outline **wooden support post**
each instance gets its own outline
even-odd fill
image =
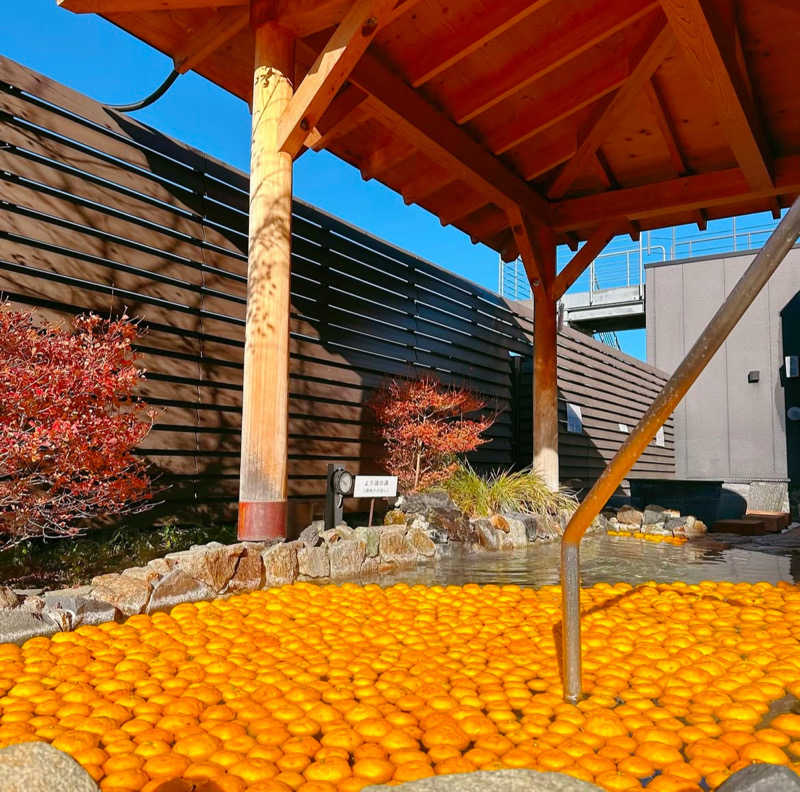
[[[539,226],[536,230],[537,239],[535,247],[538,257],[538,268],[544,283],[532,286],[534,302],[533,416],[533,446],[534,450],[533,467],[543,478],[548,487],[555,492],[559,488],[558,429],[557,384],[557,306],[545,284],[552,284],[555,277],[556,246],[552,231]]]
[[[254,0],[251,21],[254,33],[255,51],[251,153],[248,278],[245,342],[239,515],[238,534],[240,541],[286,536],[287,505],[288,394],[289,352],[290,267],[292,188],[292,155],[279,150],[278,124],[292,97],[292,76],[294,72],[294,41],[291,34],[264,16],[270,4]]]

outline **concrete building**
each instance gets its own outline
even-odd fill
[[[707,498],[717,489],[717,518],[736,516],[747,506],[752,509],[788,510],[791,490],[795,520],[800,486],[800,309],[800,246],[793,249],[675,411],[676,480],[696,482]],[[677,366],[754,257],[753,251],[650,264],[646,274],[647,361],[670,373]]]

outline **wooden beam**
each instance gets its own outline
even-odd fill
[[[485,7],[479,15],[466,15],[450,24],[432,38],[427,36],[419,41],[423,46],[410,67],[408,78],[411,85],[416,88],[429,81],[516,25],[535,12],[549,4],[553,0],[505,0],[504,2],[492,3]]]
[[[644,89],[650,103],[651,108],[655,116],[659,130],[668,150],[671,164],[675,177],[684,175],[689,172],[683,155],[680,149],[672,123],[668,116],[658,88],[654,83],[654,79],[649,79],[645,85]]]
[[[442,209],[438,214],[441,225],[457,225],[460,220],[485,206],[487,202],[483,195],[470,190],[462,191],[450,200],[446,208]]]
[[[182,42],[179,48],[173,55],[173,62],[175,70],[182,74],[193,69],[228,41],[248,27],[250,18],[249,7],[239,7],[223,8]]]
[[[584,134],[576,154],[563,168],[548,192],[549,198],[561,198],[585,168],[598,149],[639,99],[643,88],[673,48],[675,40],[670,29],[661,23],[655,35],[651,31],[638,49],[641,55],[634,58],[637,62],[628,80]]]
[[[446,108],[450,116],[460,125],[489,109],[526,86],[543,77],[656,9],[658,5],[657,0],[608,0],[592,6],[590,11],[580,11],[564,19],[557,30],[545,26],[524,52],[509,52],[507,58],[486,71],[479,80],[472,81],[448,101]]]
[[[399,190],[406,205],[421,204],[441,189],[450,184],[455,180],[451,174],[441,169],[420,171],[400,186]]]
[[[501,154],[515,147],[619,88],[629,78],[630,70],[627,59],[619,57],[618,53],[612,53],[610,57],[599,63],[594,63],[567,85],[547,92],[534,102],[527,102],[517,112],[510,123],[502,123],[484,136],[485,145],[496,154]]]
[[[75,13],[91,13],[102,14],[133,13],[155,11],[168,11],[203,8],[215,8],[248,5],[242,0],[57,0],[58,6]]]
[[[660,30],[654,34],[651,30],[638,50],[640,55],[633,58],[638,61],[626,83],[617,92],[615,96],[584,133],[576,154],[562,169],[555,181],[548,191],[548,198],[561,198],[585,169],[596,152],[639,99],[643,88],[674,47],[675,40],[670,29],[660,24]]]
[[[539,148],[529,156],[518,154],[511,157],[517,169],[526,181],[530,181],[536,178],[569,160],[577,152],[577,142],[575,132],[561,134],[552,144]]]
[[[723,22],[707,10],[707,6],[700,0],[661,0],[662,6],[687,58],[693,66],[700,84],[706,91],[713,104],[723,132],[750,187],[754,189],[764,189],[771,187],[770,158],[766,139],[744,77],[735,61],[736,44]]]
[[[368,97],[364,92],[352,85],[347,85],[339,93],[329,106],[305,141],[305,145],[313,150],[318,151],[324,148],[356,126],[363,120],[356,111]]]
[[[359,166],[362,178],[366,181],[376,178],[385,172],[407,160],[416,154],[416,149],[410,144],[402,142],[390,142],[377,148],[371,152]]]
[[[735,168],[688,176],[663,182],[561,201],[552,205],[552,223],[554,231],[561,233],[577,229],[596,226],[611,220],[623,222],[634,219],[651,221],[707,208],[741,205],[750,201],[762,200],[766,208],[771,198],[778,195],[797,195],[800,191],[800,156],[794,155],[774,160],[775,180],[773,187],[752,190],[740,168]]]
[[[353,0],[273,0],[275,7],[274,11],[277,22],[294,33],[297,38],[305,38],[338,25],[353,3]],[[403,14],[411,10],[420,0],[400,0],[387,16],[385,23],[389,24]]]
[[[553,300],[559,300],[575,281],[608,244],[617,233],[617,225],[612,221],[601,226],[591,235],[582,248],[575,254],[567,265],[556,276],[551,293]]]
[[[507,212],[508,218],[519,255],[522,260],[532,290],[539,287],[549,298],[552,284],[555,273],[550,273],[547,266],[541,266],[542,262],[547,263],[548,259],[546,252],[542,250],[542,239],[546,232],[542,231],[540,226],[534,223],[524,210],[516,206]]]
[[[357,0],[350,8],[320,53],[295,93],[280,122],[279,135],[282,150],[293,156],[299,151],[309,130],[313,128],[339,91],[355,65],[366,50],[396,0]]]
[[[772,5],[777,6],[785,10],[793,12],[798,15],[800,15],[800,5],[794,0],[764,0]]]
[[[522,207],[530,217],[539,222],[547,222],[549,207],[547,201],[502,162],[402,80],[374,56],[366,53],[353,70],[349,80],[371,96],[370,106],[390,128],[397,128],[403,136],[434,161],[459,179],[486,193],[488,199],[504,209]]]

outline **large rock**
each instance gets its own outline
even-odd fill
[[[180,603],[212,599],[215,592],[203,583],[195,579],[179,567],[174,569],[158,581],[154,587],[147,609],[147,613],[166,610]]]
[[[239,544],[227,546],[214,543],[181,553],[178,558],[178,566],[194,579],[204,584],[216,592],[222,592],[232,577],[238,561],[244,550],[243,546]]]
[[[163,558],[156,558],[148,562],[147,567],[152,569],[157,573],[159,577],[166,575],[176,566],[176,562],[173,560],[165,557]]]
[[[649,505],[644,508],[642,522],[645,524],[649,524],[664,523],[670,515],[668,510],[664,507],[657,505]]]
[[[417,552],[406,536],[406,530],[404,526],[387,526],[380,533],[379,551],[381,562],[401,566],[409,566],[415,564],[417,559]]]
[[[656,522],[654,523],[646,523],[641,526],[639,530],[644,534],[664,536],[673,536],[673,532],[671,528],[669,528],[665,522]]]
[[[328,547],[323,545],[319,547],[311,547],[305,546],[300,548],[297,552],[299,575],[312,578],[326,578],[330,576],[330,563],[328,553]]]
[[[638,528],[642,525],[643,519],[643,513],[631,506],[624,506],[617,510],[617,519],[620,524],[631,526]]]
[[[16,607],[22,603],[22,598],[14,592],[14,590],[7,586],[0,586],[0,609],[7,609]]]
[[[362,792],[387,792],[392,789],[401,792],[598,792],[601,788],[595,785],[561,773],[543,772],[528,770],[501,770],[497,771],[483,771],[433,776],[395,786],[383,785],[366,786]]]
[[[256,590],[262,588],[264,581],[264,568],[261,555],[261,550],[257,547],[253,547],[248,543],[242,543],[242,551],[234,572],[225,590],[228,593]]]
[[[678,516],[679,517],[668,517],[664,523],[664,527],[666,531],[673,535],[685,535],[686,532],[687,518]]]
[[[507,527],[503,541],[503,546],[515,549],[527,547],[528,543],[527,529],[524,522],[509,515],[505,515],[505,520]]]
[[[332,544],[339,541],[353,539],[355,535],[355,531],[347,525],[342,523],[329,530],[324,530],[320,531],[319,536],[325,544]]]
[[[152,585],[161,575],[154,567],[148,566],[139,566],[123,570],[121,574],[141,580]]]
[[[366,547],[366,556],[369,558],[378,556],[379,550],[379,545],[381,529],[376,526],[360,526],[355,528],[354,534],[354,538],[364,542]]]
[[[800,792],[800,779],[797,774],[787,767],[769,764],[753,764],[742,769],[733,774],[721,785],[717,788],[717,792]]]
[[[118,610],[113,604],[90,597],[88,586],[86,592],[76,593],[79,589],[70,589],[48,592],[44,596],[44,602],[48,612],[52,609],[69,612],[72,616],[72,628],[83,624],[93,625],[116,620],[119,614]]]
[[[327,547],[330,566],[330,576],[334,578],[355,577],[360,575],[363,563],[366,557],[366,544],[358,539],[340,539]]]
[[[376,557],[366,557],[361,567],[360,573],[360,577],[365,578],[373,578],[379,575],[381,563],[379,557],[375,556]]]
[[[424,492],[403,494],[396,499],[394,505],[395,509],[401,510],[407,514],[423,514],[432,509],[438,509],[451,510],[456,508],[454,503],[446,491],[441,489],[434,489]]]
[[[278,543],[264,550],[261,555],[264,566],[264,583],[265,587],[284,585],[293,582],[297,579],[299,572],[297,553],[300,545],[299,541]]]
[[[422,515],[430,526],[429,534],[434,541],[438,543],[440,537],[447,537],[448,541],[467,542],[475,541],[475,536],[470,531],[469,519],[459,510],[446,492],[442,490],[433,490],[425,493],[413,493],[400,496],[395,503],[395,507],[403,511],[407,515]]]
[[[491,551],[496,551],[500,549],[500,538],[499,533],[488,518],[477,517],[469,520],[472,535],[475,537],[476,542],[481,548]]]
[[[86,771],[72,757],[44,742],[29,742],[12,745],[0,750],[0,791],[5,792],[98,792],[98,787]]]
[[[30,638],[38,636],[50,636],[59,630],[57,624],[41,614],[24,611],[20,609],[9,609],[0,612],[0,643],[13,643],[21,645]]]
[[[307,526],[299,535],[297,541],[301,542],[307,547],[315,547],[321,544],[320,533],[324,527],[324,520],[316,520]]]
[[[418,527],[413,527],[408,530],[406,536],[407,542],[411,545],[418,555],[426,558],[430,558],[434,556],[436,552],[436,545],[430,538],[425,531]]]
[[[120,574],[111,573],[93,578],[91,594],[92,598],[111,604],[127,616],[142,613],[147,604],[151,588],[150,584],[142,580]]]

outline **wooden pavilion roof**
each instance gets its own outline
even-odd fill
[[[399,0],[275,0],[277,20],[298,36],[296,86],[325,68],[322,54],[353,21],[354,6],[375,10],[376,31],[363,30],[365,53],[355,47],[318,118],[305,105],[292,130],[298,151],[324,148],[401,194],[407,203],[416,203],[511,259],[518,254],[513,210],[554,229],[558,240],[576,247],[578,240],[690,222],[703,226],[709,219],[764,210],[777,213],[800,193],[800,96],[795,81],[800,70],[800,0]],[[248,102],[252,93],[253,48],[248,5],[240,0],[58,0],[63,7],[76,12],[95,12],[173,58],[180,71],[192,69]]]

